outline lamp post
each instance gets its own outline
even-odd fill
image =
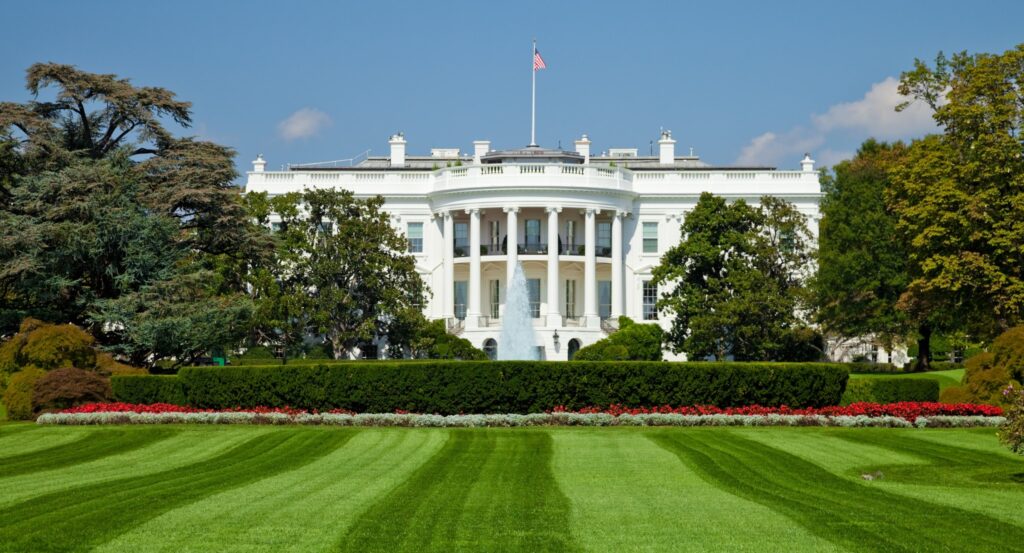
[[[553,334],[553,344],[556,350],[559,344],[559,335],[556,329]]]

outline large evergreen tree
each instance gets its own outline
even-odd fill
[[[658,310],[675,315],[664,342],[675,352],[685,352],[692,358],[714,357],[719,360],[731,356],[739,360],[788,360],[789,353],[805,350],[794,346],[795,336],[804,335],[806,326],[799,316],[806,307],[806,280],[811,270],[811,237],[803,215],[790,203],[771,197],[762,198],[761,207],[753,207],[741,200],[731,203],[705,192],[682,224],[683,241],[666,252],[653,274],[654,282],[664,291],[658,302]]]
[[[191,121],[191,106],[166,89],[136,86],[116,76],[84,72],[70,65],[36,64],[28,69],[27,87],[36,99],[26,103],[0,102],[0,333],[10,332],[25,315],[89,327],[104,346],[128,355],[137,363],[172,356],[184,360],[237,338],[247,311],[241,267],[261,258],[265,245],[246,216],[234,178],[233,150],[212,143],[176,137],[163,126],[167,120],[187,128]]]

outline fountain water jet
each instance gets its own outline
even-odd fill
[[[502,328],[498,342],[497,355],[497,360],[538,360],[536,336],[534,329],[527,281],[521,265],[517,263],[512,279],[507,288],[505,311],[502,320]]]

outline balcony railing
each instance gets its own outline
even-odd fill
[[[517,245],[517,250],[520,255],[546,255],[548,251],[548,244],[543,242],[529,242]],[[485,256],[507,255],[507,242],[500,244],[480,244],[480,255]],[[585,256],[585,246],[582,244],[559,244],[559,255]],[[468,242],[456,241],[453,248],[455,258],[470,256],[471,250]],[[611,257],[612,248],[608,246],[596,246],[595,251],[596,257]]]

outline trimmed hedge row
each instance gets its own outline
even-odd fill
[[[231,367],[186,367],[177,376],[187,404],[200,408],[224,409],[238,407],[292,407],[311,410],[347,409],[363,413],[387,413],[401,411],[444,414],[475,413],[534,413],[562,406],[568,409],[616,404],[635,406],[676,405],[713,405],[721,407],[751,405],[805,407],[819,407],[839,404],[848,376],[843,364],[799,363],[532,362],[470,362],[433,361],[417,363],[359,362],[319,366]],[[116,377],[115,395],[120,402],[155,392],[156,385],[142,383],[151,377]],[[168,399],[176,392],[167,387]],[[150,395],[150,401],[167,401]]]
[[[149,404],[156,403],[167,403],[179,405],[186,405],[186,399],[180,379],[173,375],[112,375],[111,380],[111,387],[114,398],[125,403]]]
[[[886,403],[905,402],[935,402],[939,401],[940,386],[938,381],[930,378],[911,378],[881,377],[879,378],[869,378],[851,379],[847,384],[846,389],[842,397],[842,405],[858,402]]]

